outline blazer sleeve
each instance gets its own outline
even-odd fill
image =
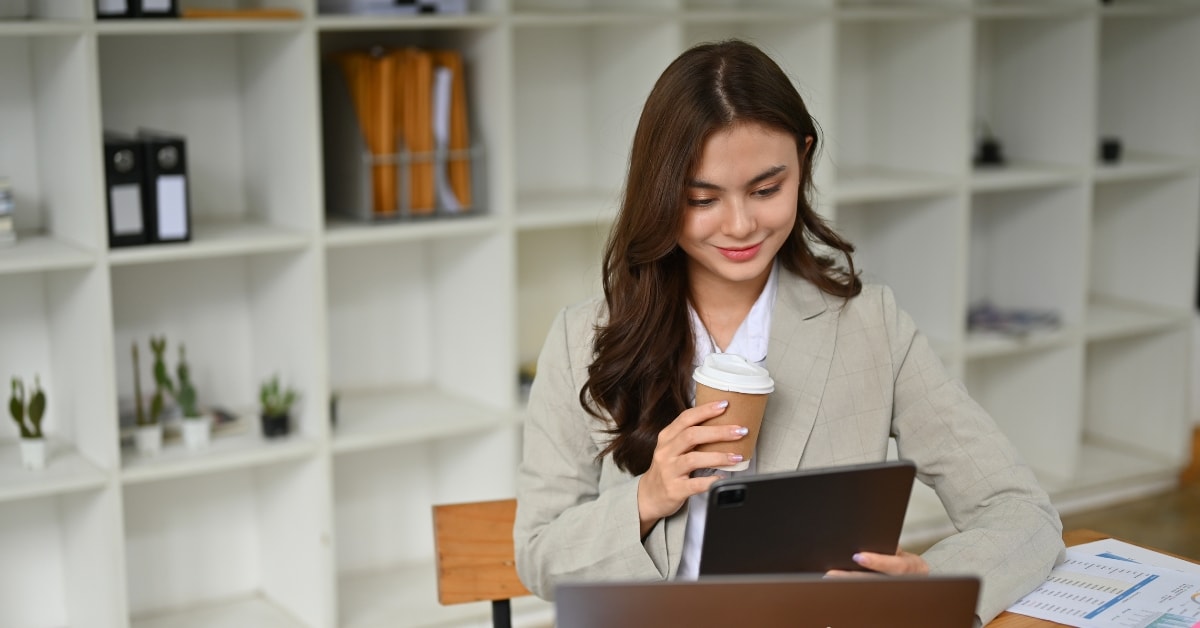
[[[644,543],[641,538],[637,502],[637,478],[621,475],[601,490],[602,462],[596,458],[600,450],[591,434],[602,425],[581,407],[578,395],[582,385],[574,378],[573,361],[585,366],[587,360],[572,351],[590,353],[590,330],[594,317],[569,317],[566,309],[556,319],[541,352],[530,396],[524,431],[523,456],[517,472],[517,510],[514,530],[517,573],[527,588],[541,598],[551,601],[555,584],[568,580],[662,580],[668,572],[661,521]]]
[[[898,307],[890,289],[883,289],[882,309],[891,347],[895,381],[892,429],[900,456],[916,463],[919,479],[936,490],[957,532],[938,543],[923,554],[933,573],[968,573],[980,576],[983,584],[977,609],[980,622],[986,623],[1041,583],[1064,554],[1061,519],[1032,472],[986,411],[970,398],[963,384],[950,377],[925,337],[919,333],[910,317]]]

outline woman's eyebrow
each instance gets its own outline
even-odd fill
[[[779,174],[785,171],[788,167],[784,164],[771,167],[747,181],[746,187],[750,187]],[[719,185],[699,179],[691,179],[688,184],[688,188],[694,188],[707,189],[717,191],[725,190]]]

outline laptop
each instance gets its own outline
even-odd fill
[[[833,569],[865,571],[851,559],[859,551],[892,554],[896,553],[915,474],[913,462],[900,460],[722,479],[710,487],[699,568],[699,576],[747,574],[821,573]]]
[[[582,583],[562,583],[556,590],[555,612],[557,628],[658,628],[676,626],[691,628],[727,628],[738,626],[805,628],[972,628],[981,582],[974,576],[860,576],[829,578],[813,575],[711,577],[697,581]]]

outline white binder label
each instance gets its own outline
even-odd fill
[[[171,5],[170,0],[143,0],[142,7],[143,12],[162,12],[164,13],[170,11]]]
[[[113,185],[111,189],[112,223],[112,230],[115,235],[129,235],[142,234],[144,230],[142,215],[141,196],[140,185],[136,183],[128,184]]]
[[[186,178],[182,175],[162,175],[157,178],[157,195],[158,239],[163,240],[178,240],[188,236],[187,213]]]
[[[97,13],[101,15],[118,14],[125,14],[128,10],[128,2],[125,0],[98,0],[97,5]]]

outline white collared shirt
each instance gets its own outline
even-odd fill
[[[776,297],[778,281],[778,261],[773,266],[767,282],[748,314],[736,330],[733,338],[724,352],[738,354],[761,366],[765,366],[769,342],[771,315]],[[687,504],[688,512],[682,555],[676,579],[683,580],[697,580],[706,515],[707,491],[690,497]],[[688,308],[694,334],[695,350],[694,368],[700,365],[707,356],[714,351],[721,352],[719,347],[714,347],[713,340],[695,310],[689,304]],[[751,457],[747,470],[729,473],[728,476],[753,474],[756,470],[755,457]],[[694,405],[695,392],[693,382],[691,396]]]

